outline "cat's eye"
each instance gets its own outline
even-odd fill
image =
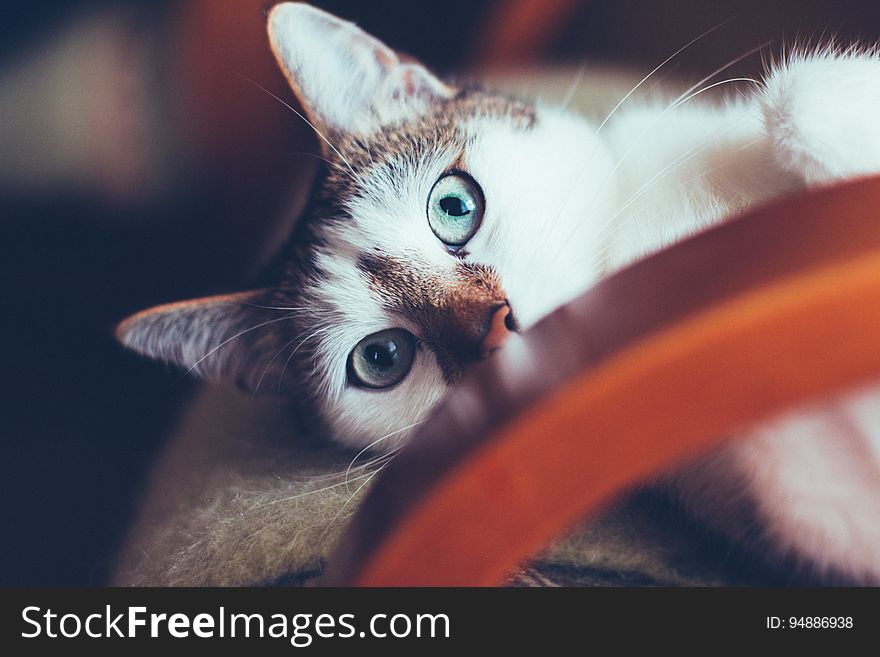
[[[370,388],[387,388],[401,381],[408,374],[414,360],[416,351],[416,339],[410,332],[403,329],[394,328],[373,333],[360,341],[352,351],[349,358],[349,378],[357,385]]]
[[[483,194],[478,184],[471,177],[457,173],[451,173],[440,178],[434,185],[429,195],[427,209],[427,219],[434,234],[449,247],[454,250],[461,247],[469,241],[478,230],[482,220],[484,207]]]

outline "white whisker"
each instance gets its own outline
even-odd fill
[[[350,163],[334,145],[330,142],[328,138],[301,113],[288,103],[267,89],[251,79],[239,74],[242,78],[267,94],[283,105],[305,122],[315,133],[321,139],[325,142],[328,146],[342,161],[347,167],[356,182],[363,186],[366,184],[355,171]]]
[[[417,426],[426,420],[420,420],[386,434],[368,444],[357,453],[350,463],[346,471],[346,478],[351,468],[362,454],[374,447],[374,446],[390,437]]]
[[[293,317],[293,315],[286,315],[281,317],[266,321],[243,330],[226,339],[210,350],[195,362],[185,373],[188,374],[198,367],[204,360],[216,352],[221,348],[227,344],[247,333],[270,324],[289,319]]]
[[[573,98],[579,85],[582,80],[586,70],[586,65],[580,67],[573,80],[562,99],[560,107],[566,108]]]
[[[677,157],[650,178],[620,207],[611,216],[597,231],[600,235],[614,220],[634,202],[648,191],[657,182],[669,173],[711,146],[719,135],[729,130],[749,114],[745,113],[728,123],[718,134],[712,134],[711,138],[686,151]]]
[[[242,303],[251,307],[269,310],[286,311],[296,312],[301,311],[306,311],[310,309],[307,307],[293,307],[271,306],[264,305],[247,302]]]
[[[729,19],[709,29],[693,39],[664,60],[636,84],[612,109],[606,116],[597,129],[597,136],[616,112],[643,84],[668,63],[692,45],[732,21],[734,19]],[[713,77],[717,72],[712,74]]]
[[[331,485],[285,497],[254,505],[246,510],[251,511],[265,507],[292,501],[331,490],[343,486],[347,485],[347,482],[343,481]],[[376,473],[374,472],[364,474],[353,477],[353,481],[367,477],[370,477]]]
[[[750,82],[754,84],[759,85],[758,81],[752,78],[740,77],[722,80],[705,87],[693,91],[695,87],[693,86],[688,89],[668,106],[633,140],[632,144],[619,160],[606,177],[606,182],[611,179],[635,149],[637,144],[649,133],[651,129],[657,125],[662,118],[672,111],[701,94],[719,86],[736,82]]]
[[[371,459],[351,468],[351,472],[362,471],[368,469],[373,465],[380,464],[389,459],[399,451],[402,447],[402,445],[387,452],[382,453]],[[335,479],[345,478],[346,474],[346,470],[341,470],[321,475],[317,475],[308,479],[309,483],[313,483]]]
[[[377,470],[366,476],[365,480],[340,508],[330,521],[328,523],[322,536],[325,536],[335,524],[336,522],[344,512],[348,506],[355,498],[365,486],[367,486],[374,477],[387,467],[387,463],[378,468]]]
[[[302,340],[291,353],[286,360],[279,376],[276,392],[277,398],[280,403],[282,385],[284,380],[284,375],[289,364],[293,357],[306,342],[317,335],[328,332],[331,329],[328,327],[320,327],[304,338]]]
[[[728,19],[693,39],[662,62],[636,84],[612,109],[600,124],[596,131],[597,136],[612,117],[632,94],[674,58],[692,45],[712,32],[722,27],[734,19]],[[678,105],[685,96],[727,69],[751,55],[762,50],[773,41],[772,40],[762,44],[731,60],[688,88],[666,108],[644,132],[633,142],[638,143],[644,135],[669,111]],[[621,158],[606,178],[606,183],[611,179],[633,148],[632,146]],[[563,204],[561,210],[563,210],[568,201],[575,192],[581,173],[575,178]],[[574,237],[579,227],[577,224],[568,239],[561,242],[564,244]],[[589,159],[594,157],[598,144]],[[585,165],[584,172],[589,168]],[[595,202],[595,195],[593,200],[590,205]]]
[[[601,235],[614,221],[619,216],[635,202],[645,194],[656,184],[676,169],[680,167],[713,145],[715,138],[731,129],[749,114],[740,114],[735,120],[731,121],[717,134],[713,134],[711,138],[681,154],[670,163],[652,176],[623,204],[612,215],[597,232]],[[595,256],[596,262],[601,262],[611,249],[617,242],[616,235],[621,234],[625,222],[621,222],[613,227],[611,232],[608,236],[610,240]],[[711,170],[723,168],[723,164]],[[689,179],[690,183],[700,176]]]
[[[283,345],[268,362],[264,368],[251,395],[252,398],[256,396],[264,378],[268,372],[271,366],[279,355],[296,340],[300,336],[296,336]]]

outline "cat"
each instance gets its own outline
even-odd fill
[[[267,26],[273,52],[320,140],[327,163],[270,283],[256,290],[168,304],[137,313],[120,324],[116,334],[127,347],[212,380],[231,379],[247,390],[286,394],[314,433],[357,449],[389,450],[403,443],[469,367],[613,271],[761,201],[804,188],[880,171],[880,58],[876,51],[829,48],[790,54],[757,81],[739,80],[741,94],[717,104],[702,101],[709,78],[672,101],[634,103],[626,96],[601,124],[560,108],[444,80],[345,21],[302,3],[283,3],[271,9]],[[664,480],[694,514],[716,529],[766,555],[789,556],[815,573],[859,583],[880,583],[880,424],[870,392],[829,401],[827,407],[778,419],[684,467]],[[834,449],[842,434],[851,450]]]

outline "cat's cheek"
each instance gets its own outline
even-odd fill
[[[409,373],[405,379],[396,385],[386,389],[367,389],[349,385],[336,400],[326,403],[323,414],[332,434],[330,438],[336,442],[353,448],[379,452],[397,448],[406,442],[419,425],[430,413],[445,394],[448,387],[432,354],[420,349]]]

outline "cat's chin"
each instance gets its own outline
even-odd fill
[[[863,411],[868,406],[880,403],[880,391],[873,390],[787,415],[736,438],[674,473],[666,481],[687,508],[710,528],[747,547],[771,566],[786,562],[811,579],[824,582],[880,585],[880,460],[877,456],[878,442]]]

